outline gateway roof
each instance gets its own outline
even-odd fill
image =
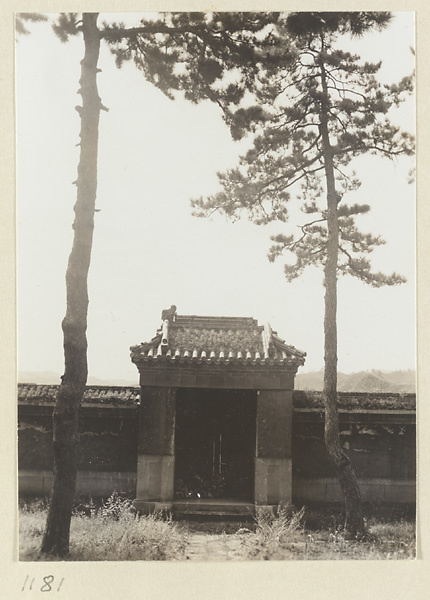
[[[134,363],[162,361],[197,363],[214,363],[218,364],[235,362],[245,364],[287,364],[304,365],[306,353],[288,344],[272,330],[270,324],[261,325],[253,318],[199,316],[193,315],[177,315],[175,305],[162,312],[162,325],[155,336],[151,341],[131,347],[131,358]]]

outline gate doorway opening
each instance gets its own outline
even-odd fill
[[[256,408],[257,392],[252,390],[178,389],[176,401],[175,448],[175,499],[197,499],[223,498],[254,502],[254,483],[256,436]]]

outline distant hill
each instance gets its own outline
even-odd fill
[[[345,392],[364,392],[411,393],[416,392],[415,371],[413,370],[387,372],[378,370],[362,371],[350,374],[338,373],[338,391]],[[295,389],[302,390],[310,390],[321,391],[323,388],[323,370],[315,372],[299,373],[295,379]]]
[[[53,385],[61,383],[61,379],[59,374],[50,371],[40,372],[18,371],[18,383],[25,383],[42,384]],[[89,375],[87,385],[114,386],[139,386],[138,379],[137,377],[135,381],[129,381],[121,379],[103,380]]]
[[[54,372],[48,371],[39,372],[23,371],[18,371],[18,383],[23,383],[46,384],[53,385],[61,383],[60,375]]]
[[[338,372],[338,391],[349,392],[371,392],[412,393],[416,391],[415,376],[415,371],[411,370],[387,372],[379,370],[373,370],[347,374]],[[323,387],[323,370],[306,373],[299,373],[295,379],[295,389],[321,391]],[[23,371],[18,373],[18,383],[48,384],[60,384],[60,375],[51,371],[41,372],[27,372]],[[118,379],[104,380],[89,376],[87,385],[128,386],[138,386],[138,380],[132,381]]]
[[[396,384],[403,386],[412,386],[415,391],[416,383],[416,374],[415,370],[400,371],[386,372],[373,370],[370,372],[376,376],[384,378]]]

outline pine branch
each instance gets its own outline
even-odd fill
[[[33,23],[46,22],[48,19],[46,15],[39,13],[17,13],[15,16],[15,30],[18,36],[21,35],[26,35],[30,34],[30,30],[26,26],[27,23]]]
[[[372,272],[371,269],[370,262],[362,257],[354,259],[346,249],[339,245],[339,249],[348,259],[347,265],[339,265],[339,271],[348,273],[364,282],[372,287],[378,288],[386,285],[390,286],[397,285],[407,282],[404,276],[394,273],[390,275],[386,275],[381,272]]]

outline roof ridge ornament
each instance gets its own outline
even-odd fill
[[[162,322],[156,336],[148,342],[131,347],[131,358],[136,364],[158,362],[163,365],[165,360],[172,363],[203,364],[237,364],[240,368],[257,364],[277,365],[287,367],[288,365],[299,366],[304,364],[306,353],[286,344],[285,342],[269,324],[259,325],[257,320],[251,318],[231,317],[202,317],[194,315],[189,316],[177,315],[175,306],[162,311]]]
[[[162,327],[161,342],[160,347],[164,355],[167,351],[169,344],[169,321],[170,320],[166,319],[163,322]]]
[[[177,308],[175,305],[171,305],[170,309],[166,309],[162,310],[161,318],[163,322],[166,320],[171,321],[175,321],[177,312]]]
[[[269,322],[265,322],[262,334],[262,339],[265,359],[273,357],[275,353],[274,349],[272,329]]]

